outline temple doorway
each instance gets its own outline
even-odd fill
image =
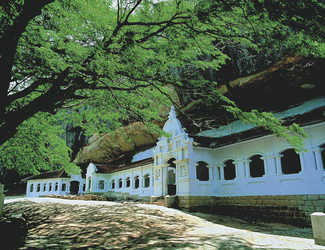
[[[176,166],[173,161],[175,161],[175,158],[171,158],[167,163],[169,164],[168,169],[168,188],[168,195],[175,195],[176,193],[176,176],[175,174],[176,170]]]
[[[77,195],[79,191],[79,185],[80,185],[79,181],[71,181],[70,184],[70,194],[73,195]]]

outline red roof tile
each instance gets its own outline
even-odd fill
[[[70,178],[70,176],[63,170],[59,170],[61,171],[49,171],[43,172],[38,175],[29,176],[29,177],[22,179],[22,181],[35,180],[42,179],[59,178]]]
[[[154,162],[153,158],[148,158],[146,159],[131,163],[119,166],[110,166],[96,165],[97,170],[98,169],[97,173],[112,173],[116,172],[133,168],[138,167],[144,165],[150,164]]]

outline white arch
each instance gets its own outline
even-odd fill
[[[275,149],[276,154],[280,154],[285,151],[291,149],[295,149],[290,145],[285,145],[281,147],[276,150]]]
[[[196,160],[194,165],[197,166],[199,162],[203,162],[204,163],[208,165],[206,166],[211,166],[212,165],[209,161],[205,160]]]
[[[249,159],[254,156],[259,155],[262,157],[263,157],[266,155],[260,151],[254,151],[252,152],[251,152],[244,157],[244,159]]]
[[[176,162],[177,160],[177,155],[173,154],[169,154],[163,158],[163,162],[166,163],[171,159],[174,158]]]
[[[217,165],[223,165],[226,161],[231,160],[233,160],[235,163],[236,159],[235,157],[227,156],[228,157],[224,157],[220,162],[221,163]]]
[[[132,180],[130,175],[129,175],[125,177],[124,183],[124,187],[126,188],[130,188],[132,184]],[[129,181],[129,186],[127,186],[127,181]]]

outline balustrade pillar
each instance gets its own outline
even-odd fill
[[[209,171],[209,180],[214,180],[214,172],[213,169],[214,171],[214,166],[207,166]]]
[[[305,157],[304,153],[299,153],[300,162],[301,166],[301,171],[306,171]]]
[[[162,169],[162,194],[164,195],[168,194],[168,166],[163,166]]]
[[[281,161],[281,157],[284,155],[276,155],[275,157],[276,169],[276,173],[277,175],[281,175],[282,174]]]
[[[246,160],[244,161],[245,171],[245,177],[248,178],[250,177],[250,164],[251,160]]]
[[[224,171],[224,167],[226,166],[220,166],[220,180],[225,180]]]
[[[322,148],[315,148],[317,149],[313,149],[315,157],[316,163],[316,170],[324,170],[324,163],[322,158],[321,151],[325,150]]]

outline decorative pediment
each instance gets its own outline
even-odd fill
[[[171,139],[176,136],[183,134],[187,137],[187,133],[185,133],[179,120],[177,119],[175,110],[173,105],[172,104],[171,109],[169,114],[169,118],[166,122],[163,128],[164,131],[169,133],[171,136],[170,138],[162,137],[159,141],[165,140],[167,139]]]
[[[177,118],[175,113],[174,106],[172,106],[169,114],[169,118],[166,122],[163,128],[164,131],[169,133],[171,135],[168,137],[161,137],[157,143],[156,147],[153,150],[153,154],[155,161],[155,165],[163,164],[167,162],[171,157],[177,160],[181,160],[188,157],[188,152],[189,148],[192,148],[193,139],[189,138],[187,133],[184,131],[180,122]]]

